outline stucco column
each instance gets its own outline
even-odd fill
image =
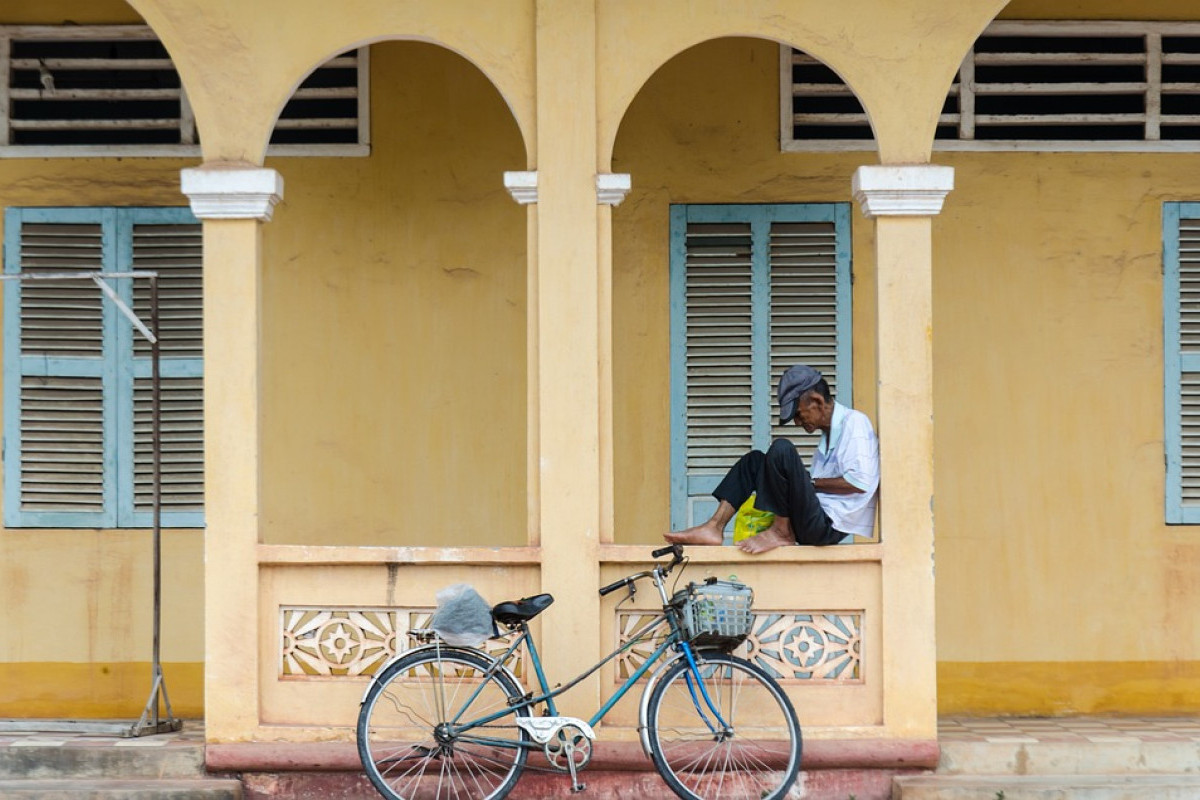
[[[259,540],[260,442],[261,227],[282,195],[282,178],[272,169],[206,166],[182,171],[182,190],[190,199],[193,212],[203,222],[204,280],[205,553],[205,708],[206,736],[209,741],[236,741],[249,737],[258,724],[258,683],[259,653],[257,544]]]
[[[541,643],[551,681],[565,681],[599,657],[598,614],[600,503],[600,370],[598,234],[599,213],[596,193],[597,125],[594,92],[596,69],[596,25],[594,0],[536,0],[537,79],[536,84],[537,154],[536,271],[536,297],[530,297],[530,314],[536,318],[529,346],[536,348],[537,421],[538,461],[538,527],[542,549],[542,587],[561,603],[542,616]],[[563,709],[594,708],[599,696],[599,679],[593,676],[563,701]]]
[[[875,220],[877,280],[877,419],[881,458],[880,531],[885,550],[882,569],[883,696],[884,722],[891,735],[904,738],[935,739],[937,734],[934,563],[931,222],[953,184],[953,168],[916,164],[912,166],[863,166],[855,172],[852,188],[866,218]]]

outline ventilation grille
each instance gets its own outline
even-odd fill
[[[178,75],[166,49],[146,26],[0,26],[0,60],[8,78],[9,110],[3,143],[6,155],[20,155],[30,147],[55,153],[65,148],[88,148],[86,154],[151,147],[151,154],[189,146],[193,151],[199,140],[195,120]],[[297,146],[366,144],[365,105],[365,48],[340,55],[313,72],[288,101],[272,135],[273,152],[285,153]]]
[[[202,237],[200,224],[143,224],[133,226],[132,250],[134,271],[157,271],[160,354],[164,358],[202,358]],[[136,279],[133,286],[133,309],[140,319],[148,323],[151,317],[150,289],[148,279]],[[137,357],[150,357],[151,345],[143,336],[134,334],[134,352]]]
[[[164,378],[160,380],[162,511],[203,511],[203,399],[201,378],[185,379]],[[152,412],[151,380],[138,378],[134,383],[134,455],[135,511],[148,512],[153,509]]]
[[[101,378],[39,377],[21,377],[21,472],[20,476],[21,508],[26,511],[102,511],[104,506],[104,458],[103,387]]]
[[[687,439],[686,466],[689,472],[723,471],[752,446],[752,245],[750,224],[689,223],[686,235],[686,335]]]
[[[103,298],[92,279],[26,281],[21,287],[21,352],[23,356],[100,358],[103,353]],[[25,223],[21,230],[20,271],[27,274],[42,275],[102,271],[103,263],[101,225],[93,224]]]
[[[991,142],[994,147],[1055,143],[1092,143],[1100,149],[1124,142],[1132,149],[1146,149],[1146,142],[1200,141],[1200,24],[1159,22],[1034,22],[1000,21],[992,24],[969,52],[948,92],[937,127],[937,146],[945,148]],[[874,136],[860,102],[836,74],[806,54],[785,49],[785,72],[790,82],[790,123],[783,131],[785,149],[805,149],[823,142],[860,147]]]

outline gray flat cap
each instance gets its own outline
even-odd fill
[[[806,392],[815,387],[822,377],[819,371],[806,365],[795,365],[787,370],[781,377],[778,388],[778,395],[781,424],[786,424],[794,418],[798,399]]]

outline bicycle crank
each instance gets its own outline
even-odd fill
[[[595,737],[594,731],[586,722],[570,717],[529,717],[516,719],[517,724],[528,732],[537,741],[543,744],[544,754],[549,765],[556,771],[570,774],[573,794],[582,791],[587,787],[578,780],[579,772],[587,767],[592,757],[592,742]]]

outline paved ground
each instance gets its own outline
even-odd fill
[[[134,738],[123,738],[119,736],[68,732],[8,731],[0,723],[0,747],[45,747],[70,745],[79,747],[164,748],[193,747],[204,742],[203,724],[198,721],[185,721],[182,731]]]
[[[1035,743],[1040,742],[1096,744],[1127,742],[1200,742],[1200,717],[1075,717],[1053,718],[976,718],[952,717],[940,719],[938,735],[941,742]],[[92,747],[168,747],[194,746],[204,740],[203,724],[197,721],[185,721],[182,731],[134,738],[122,738],[118,736],[77,733],[0,730],[0,747],[73,745]]]
[[[1142,742],[1192,742],[1200,744],[1200,718],[1190,717],[1066,717],[1062,718],[943,718],[939,720],[938,741],[943,744],[955,742],[1023,743],[1077,743],[1081,745]]]

